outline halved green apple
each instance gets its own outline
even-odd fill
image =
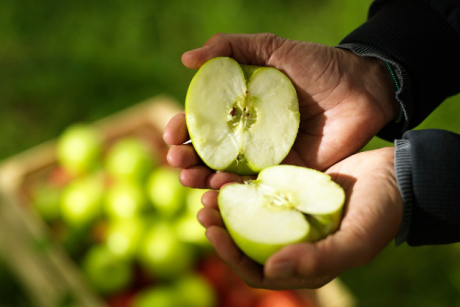
[[[287,165],[280,165],[267,168],[260,172],[256,180],[246,182],[246,184],[230,184],[221,189],[218,199],[219,208],[226,227],[238,247],[248,256],[260,264],[264,264],[269,257],[284,246],[307,241],[311,242],[319,240],[338,229],[341,219],[345,198],[344,190],[326,174],[312,169]]]
[[[185,106],[187,127],[195,150],[204,162],[214,170],[231,172],[242,175],[255,174],[268,166],[277,165],[285,158],[293,144],[297,134],[300,119],[297,95],[294,87],[288,77],[275,68],[241,65],[231,58],[217,57],[205,63],[195,75],[188,89]]]

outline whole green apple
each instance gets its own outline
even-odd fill
[[[150,148],[146,142],[138,138],[128,137],[119,140],[111,147],[106,157],[106,169],[110,175],[111,175],[115,178],[125,180],[130,180],[138,182],[142,182],[150,172],[153,166],[157,164],[157,160],[155,152]]]
[[[161,286],[154,287],[144,290],[136,296],[133,303],[133,307],[183,307],[182,302],[174,288],[163,285]]]
[[[186,202],[186,206],[188,214],[189,214],[196,217],[197,214],[203,207],[201,200],[202,197],[204,193],[205,193],[210,190],[204,189],[194,189],[188,188],[187,191]]]
[[[135,218],[111,221],[109,225],[106,236],[106,245],[111,252],[118,257],[124,260],[132,260],[135,256],[139,248],[142,237],[143,237],[146,226],[144,220],[138,217]]]
[[[121,180],[116,182],[107,189],[105,200],[105,211],[108,216],[113,219],[129,219],[141,214],[144,209],[146,209],[146,204],[147,200],[143,190],[140,185],[132,181],[127,181]]]
[[[162,216],[166,218],[174,217],[184,209],[184,205],[186,193],[186,188],[182,186],[179,180],[179,173],[177,170],[165,167],[159,167],[152,172],[147,183],[147,193],[155,210]]]
[[[101,216],[104,191],[104,182],[102,177],[97,175],[96,175],[77,178],[65,187],[62,193],[60,203],[60,212],[62,217],[65,222],[73,227],[83,227],[87,226]]]
[[[51,184],[47,183],[41,183],[32,187],[31,196],[31,200],[33,207],[45,221],[50,222],[57,220],[60,216],[60,200],[62,189]]]
[[[82,262],[82,266],[83,272],[89,283],[97,292],[104,294],[110,294],[121,290],[128,286],[132,279],[132,270],[130,262],[123,261],[111,252],[106,246],[100,245],[95,245],[86,254]]]
[[[208,281],[204,278],[197,274],[189,274],[184,276],[177,280],[175,286],[177,290],[178,295],[183,303],[182,307],[211,307],[216,306],[217,300],[214,290]]]
[[[139,259],[142,265],[153,277],[164,278],[174,278],[187,271],[192,267],[195,256],[191,247],[179,240],[176,236],[174,231],[170,225],[164,222],[160,222],[160,223],[152,227],[145,237],[141,245],[139,255]]]
[[[74,124],[66,129],[59,138],[57,144],[57,162],[73,175],[77,175],[87,173],[95,168],[99,160],[102,148],[102,141],[98,131],[86,124]]]
[[[205,228],[200,224],[195,216],[189,214],[185,214],[176,220],[173,225],[177,236],[180,241],[187,243],[192,244],[198,247],[203,248],[209,249],[211,246],[205,234]]]

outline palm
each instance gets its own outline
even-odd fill
[[[200,221],[207,229],[207,235],[219,254],[240,276],[245,282],[254,287],[275,289],[310,288],[322,286],[344,271],[367,263],[389,243],[395,236],[401,222],[402,210],[402,202],[396,185],[393,167],[393,148],[386,148],[375,151],[360,153],[344,160],[327,170],[331,177],[344,188],[347,196],[346,211],[339,231],[316,243],[304,243],[288,246],[272,256],[263,268],[245,256],[235,245],[226,231],[218,210],[217,201],[217,192],[209,192],[202,198],[206,208],[201,210],[198,217]],[[276,271],[277,263],[287,262],[294,263],[295,273],[292,277],[280,276]]]
[[[379,68],[374,60],[358,58],[344,51],[323,45],[293,41],[288,44],[284,44],[274,51],[266,65],[275,67],[285,72],[292,80],[296,88],[299,99],[299,109],[301,113],[301,122],[299,132],[291,153],[284,162],[288,164],[301,165],[323,170],[340,160],[359,150],[386,124],[391,116],[391,110],[384,108],[385,104],[392,99],[389,93],[385,93],[383,84],[378,84]],[[359,77],[366,76],[367,87]],[[371,87],[372,91],[367,90]]]

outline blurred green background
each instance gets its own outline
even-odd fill
[[[63,2],[50,0],[34,1],[1,0],[0,9],[0,160],[57,136],[69,124],[76,121],[93,121],[154,95],[166,93],[182,101],[194,72],[182,66],[179,58],[183,52],[200,46],[216,32],[241,33],[271,32],[287,38],[335,45],[351,31],[365,21],[370,0],[295,0],[221,1],[217,0],[133,1],[84,0]],[[344,273],[341,277],[356,296],[361,306],[460,306],[460,249],[459,245],[411,248],[406,245],[396,248],[392,244],[367,266]],[[460,118],[458,108],[460,96],[449,99],[430,116],[419,128],[442,128],[460,133]],[[11,276],[0,262],[0,289],[10,282]],[[391,144],[375,138],[365,149],[370,149]],[[0,295],[0,303],[12,306],[6,295]]]

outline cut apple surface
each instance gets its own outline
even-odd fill
[[[244,184],[230,184],[221,189],[218,199],[219,208],[226,227],[235,242],[244,253],[254,260],[262,264],[274,253],[286,245],[307,241],[316,241],[337,230],[340,223],[345,197],[343,189],[337,184],[331,180],[330,176],[318,171],[301,167],[285,165],[279,165],[264,169],[255,181],[249,181]]]
[[[201,159],[213,170],[233,172],[239,174],[254,174],[267,167],[279,164],[287,155],[295,140],[299,126],[299,118],[298,101],[295,89],[288,77],[275,68],[241,65],[231,58],[218,57],[210,60],[202,66],[193,79],[188,89],[185,106],[187,127],[194,147]]]

